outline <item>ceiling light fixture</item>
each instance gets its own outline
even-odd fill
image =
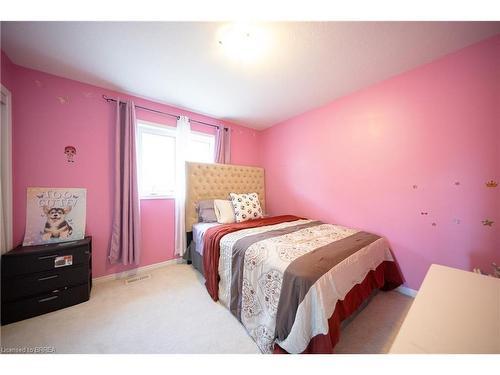
[[[217,37],[218,43],[222,48],[224,52],[229,58],[242,62],[255,62],[263,57],[269,48],[270,44],[270,38],[268,33],[263,28],[248,24],[239,23],[224,25],[219,31]]]

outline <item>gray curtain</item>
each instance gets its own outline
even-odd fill
[[[109,251],[109,259],[111,263],[134,264],[138,265],[140,260],[140,238],[141,234],[140,223],[140,208],[137,173],[136,146],[136,124],[135,105],[132,101],[122,102],[118,100],[116,107],[115,150],[114,171],[115,175],[114,188],[114,198],[113,219],[111,241]]]
[[[215,155],[215,163],[230,164],[230,147],[231,129],[226,128],[221,125],[217,130],[216,134]]]

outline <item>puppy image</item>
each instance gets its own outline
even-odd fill
[[[47,219],[42,237],[43,240],[48,240],[52,238],[66,238],[72,234],[72,228],[65,219],[66,215],[72,210],[70,206],[63,208],[50,208],[47,206],[43,206],[43,211]]]

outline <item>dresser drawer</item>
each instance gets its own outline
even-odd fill
[[[29,296],[33,296],[67,286],[71,286],[89,282],[89,271],[87,263],[75,266],[58,268],[54,270],[32,274],[24,275],[9,279],[8,283],[2,283],[2,300],[7,302],[12,301]]]
[[[90,254],[88,247],[75,247],[73,248],[62,248],[44,252],[41,254],[34,254],[15,256],[6,256],[2,257],[2,272],[4,278],[9,278],[14,276],[64,268],[66,267],[55,267],[56,258],[63,256],[72,256],[72,265],[76,265],[88,263]]]
[[[86,301],[89,299],[89,283],[81,285],[54,290],[52,293],[44,294],[39,296],[2,304],[1,318],[2,324],[6,324],[32,317],[43,314]]]

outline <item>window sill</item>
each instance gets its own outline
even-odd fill
[[[174,200],[175,198],[175,196],[171,195],[166,196],[162,196],[158,195],[159,196],[140,196],[139,199],[142,200]]]

